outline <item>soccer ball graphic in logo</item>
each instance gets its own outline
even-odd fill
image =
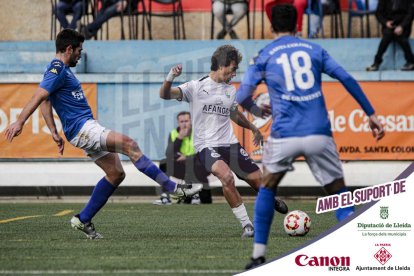
[[[304,212],[299,210],[294,210],[287,214],[284,219],[284,229],[287,234],[291,236],[303,236],[307,234],[309,232],[311,224],[311,220],[309,216]]]

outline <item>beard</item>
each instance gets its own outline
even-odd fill
[[[75,67],[77,64],[78,60],[75,59],[77,58],[71,57],[70,61],[69,62],[69,67]]]
[[[69,67],[75,67],[78,62],[78,61],[73,59],[72,61],[72,58],[69,62]]]

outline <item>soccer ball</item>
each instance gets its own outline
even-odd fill
[[[300,210],[294,210],[287,214],[284,219],[284,224],[283,224],[285,232],[289,235],[292,236],[303,236],[307,234],[309,232],[311,224],[311,220],[309,216],[304,212]]]

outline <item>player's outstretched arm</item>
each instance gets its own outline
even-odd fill
[[[367,115],[369,119],[369,125],[371,129],[372,134],[377,141],[381,140],[384,137],[385,133],[384,129],[382,125],[376,116],[375,111],[365,94],[363,92],[360,86],[356,80],[348,73],[341,67],[337,67],[336,70],[331,73],[330,76],[335,78],[339,80],[347,90],[359,104]]]
[[[40,109],[42,113],[44,119],[51,133],[53,139],[56,143],[58,147],[58,151],[60,155],[63,155],[64,147],[64,143],[65,143],[61,136],[58,134],[56,126],[53,115],[53,111],[52,106],[49,100],[47,99],[40,105]]]
[[[238,125],[244,128],[249,129],[253,132],[254,137],[253,138],[254,145],[257,146],[261,145],[263,142],[263,137],[261,133],[257,128],[257,127],[250,122],[238,109],[233,109],[235,110],[231,110],[230,115],[231,120],[237,124]]]
[[[46,90],[39,88],[32,97],[23,109],[16,121],[16,122],[12,123],[6,130],[5,133],[6,139],[10,142],[12,142],[13,138],[19,135],[22,131],[24,124],[30,116],[48,96],[48,92]]]
[[[172,87],[172,83],[176,77],[178,77],[182,72],[182,66],[183,65],[179,64],[172,68],[167,76],[166,80],[163,83],[160,89],[160,98],[165,99],[180,99],[182,98],[182,94],[181,90],[177,87]]]
[[[373,137],[378,141],[382,139],[385,135],[385,131],[382,124],[376,116],[375,114],[371,114],[373,115],[369,116],[369,125],[371,129]]]

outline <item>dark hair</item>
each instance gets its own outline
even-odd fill
[[[295,32],[296,28],[297,18],[297,11],[295,7],[293,5],[289,4],[279,4],[272,8],[272,26],[273,30],[277,33],[284,32],[291,32],[291,33]]]
[[[220,66],[229,66],[232,61],[234,61],[237,65],[241,62],[242,58],[241,54],[234,46],[230,45],[224,45],[219,47],[218,47],[211,57],[211,69],[212,71],[216,71],[218,70]]]
[[[81,43],[83,43],[85,39],[84,36],[75,30],[69,29],[64,29],[58,33],[55,44],[56,46],[56,53],[61,52],[65,52],[66,48],[71,45],[73,49],[79,47]]]
[[[178,113],[177,116],[177,120],[180,116],[185,115],[189,115],[191,119],[191,115],[190,112],[186,111],[182,111]]]

